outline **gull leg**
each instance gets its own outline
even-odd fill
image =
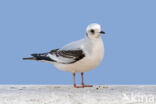
[[[93,85],[86,85],[84,84],[84,80],[83,75],[84,75],[82,71],[81,74],[81,85],[84,87],[93,87]]]
[[[84,86],[78,86],[76,85],[75,76],[77,74],[73,73],[73,77],[74,85],[75,88],[84,88]]]

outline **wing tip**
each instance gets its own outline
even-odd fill
[[[21,58],[24,60],[36,60],[36,58],[35,57],[32,57],[28,58]]]

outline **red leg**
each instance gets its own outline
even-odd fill
[[[84,87],[93,87],[93,85],[85,85],[84,83],[83,72],[81,72],[81,85]]]
[[[84,86],[78,86],[76,85],[75,76],[77,74],[73,73],[73,77],[74,85],[75,88],[84,88]]]

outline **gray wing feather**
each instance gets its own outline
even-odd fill
[[[66,64],[70,64],[75,62],[83,58],[85,55],[81,49],[77,50],[52,50],[51,53],[50,51],[48,55],[50,58],[58,63]]]

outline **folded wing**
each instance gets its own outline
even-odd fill
[[[57,63],[68,64],[74,63],[78,61],[79,60],[80,60],[85,57],[85,55],[83,51],[84,50],[79,49],[73,50],[64,50],[54,49],[56,50],[51,50],[51,51],[47,53],[35,54],[30,54],[34,57],[26,58],[23,59],[27,60],[31,60],[44,61]]]
[[[48,56],[52,59],[59,63],[68,64],[70,64],[82,59],[82,57],[83,59],[85,55],[81,49],[76,49],[78,50],[53,50],[50,52],[49,52]]]

